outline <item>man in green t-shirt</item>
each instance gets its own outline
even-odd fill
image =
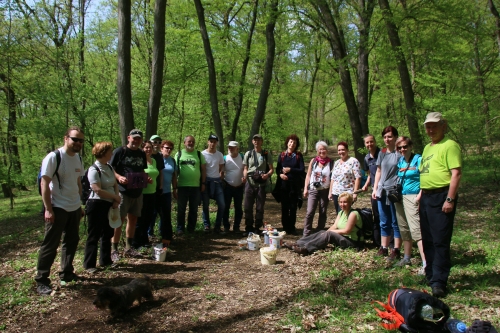
[[[195,150],[195,138],[189,134],[184,140],[184,148],[175,155],[174,159],[176,163],[177,173],[178,196],[177,203],[177,235],[184,234],[185,224],[186,209],[189,201],[189,209],[187,227],[187,232],[194,232],[196,226],[198,207],[201,201],[201,194],[205,189],[206,174],[205,159],[203,155],[197,150]]]
[[[422,192],[419,209],[423,246],[426,262],[425,275],[428,283],[432,288],[432,294],[436,297],[445,297],[447,292],[447,283],[451,267],[450,248],[458,193],[458,189],[461,176],[462,160],[460,146],[455,142],[445,137],[447,123],[440,112],[432,112],[427,115],[424,125],[427,135],[431,138],[431,142],[424,148],[420,170],[420,187]]]

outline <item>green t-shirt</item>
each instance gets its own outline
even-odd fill
[[[200,158],[201,160],[201,164],[206,164],[204,156],[200,152],[200,157],[198,157],[198,153],[195,149],[193,152],[188,152],[184,149],[182,149],[180,158],[178,159],[179,152],[177,152],[174,158],[179,171],[178,174],[178,187],[200,187]]]
[[[425,189],[436,189],[448,186],[450,185],[451,177],[451,169],[454,169],[462,167],[462,160],[460,147],[455,141],[445,138],[438,143],[433,145],[429,144],[425,146],[422,156],[422,160],[420,166],[420,188]]]
[[[152,158],[152,164],[147,163],[147,168],[145,169],[144,170],[147,175],[152,178],[153,182],[152,185],[148,183],[146,188],[143,189],[143,194],[152,194],[156,192],[156,181],[158,174],[159,176],[159,171],[156,166],[156,162],[154,158]]]
[[[355,210],[351,210],[349,214],[353,211],[356,215],[356,225],[359,228],[353,227],[351,231],[349,235],[344,235],[354,241],[358,241],[357,231],[362,228],[362,222],[360,214],[356,211]],[[345,214],[343,210],[341,210],[340,213],[340,218],[337,225],[337,229],[342,229],[346,228],[348,220],[348,215]]]

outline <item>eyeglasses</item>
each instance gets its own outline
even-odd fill
[[[407,145],[402,145],[404,146],[399,146],[398,145],[397,150],[408,149],[409,146]]]
[[[84,143],[84,139],[82,139],[74,137],[70,137],[70,138],[73,142]]]
[[[164,149],[170,150],[174,149],[171,147],[166,146],[162,147]]]
[[[161,144],[161,141],[153,141],[154,144]]]

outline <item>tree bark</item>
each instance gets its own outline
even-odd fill
[[[134,118],[132,106],[131,81],[131,0],[121,0],[117,2],[118,10],[118,46],[117,50],[118,56],[117,85],[118,107],[120,122],[121,141],[122,145],[126,145],[128,133],[134,128]]]
[[[319,68],[321,57],[318,51],[316,50],[314,51],[315,65],[312,75],[309,90],[308,102],[307,107],[307,113],[305,131],[305,138],[304,153],[308,153],[308,147],[310,144],[310,121],[312,108],[312,104],[314,92],[314,87],[316,84],[316,79]]]
[[[224,142],[223,130],[218,106],[217,85],[216,72],[215,65],[205,21],[204,10],[201,0],[194,0],[202,39],[208,68],[209,84],[209,91],[212,116],[216,133],[219,138],[219,147],[225,147]]]
[[[167,0],[156,0],[155,4],[154,19],[154,40],[152,62],[152,68],[150,94],[149,98],[147,119],[146,124],[146,137],[149,137],[154,134],[157,134],[159,112],[161,101],[163,82],[164,63],[165,53],[165,35],[166,13]]]
[[[423,144],[422,137],[419,130],[416,106],[414,98],[414,93],[404,53],[402,52],[398,29],[394,22],[392,13],[389,6],[388,0],[379,0],[379,5],[381,9],[392,48],[396,56],[397,65],[406,108],[406,116],[410,135],[412,139],[414,148],[416,152],[422,152],[423,148]]]
[[[499,57],[500,55],[500,15],[493,2],[493,0],[488,0],[488,4],[490,11],[495,18],[495,33],[497,41],[498,50],[499,52]]]
[[[274,31],[277,19],[279,14],[278,9],[278,4],[279,0],[270,0],[270,6],[269,19],[266,25],[266,38],[267,50],[263,76],[262,84],[252,125],[250,135],[247,142],[248,144],[248,149],[251,149],[253,146],[251,141],[254,134],[258,133],[265,114],[268,97],[272,78],[275,56],[275,44]]]
[[[475,66],[479,92],[482,100],[482,108],[481,112],[483,117],[484,129],[486,142],[491,145],[493,144],[491,136],[490,121],[490,116],[489,103],[486,94],[485,80],[484,78],[485,74],[482,67],[478,44],[479,42],[479,36],[476,34],[474,37],[473,50],[474,48],[474,62]]]
[[[338,69],[340,77],[340,84],[349,117],[350,124],[354,145],[355,157],[362,162],[363,156],[359,151],[359,149],[364,147],[363,138],[362,140],[363,133],[360,120],[359,113],[354,93],[352,83],[344,37],[342,33],[338,29],[332,13],[326,1],[324,0],[317,0],[312,2],[324,25],[329,37],[329,41],[333,55],[338,64]]]

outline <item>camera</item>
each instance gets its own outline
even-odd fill
[[[316,188],[321,187],[321,182],[317,181],[315,182],[313,182],[313,186]]]

